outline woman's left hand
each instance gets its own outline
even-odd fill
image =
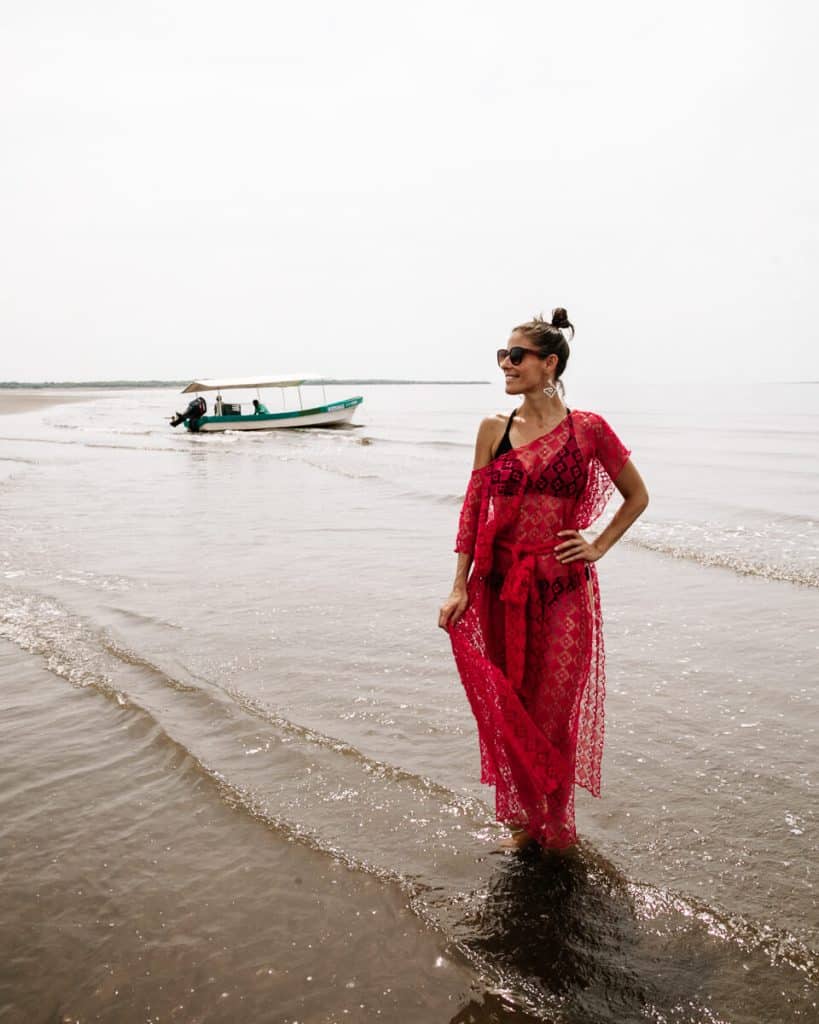
[[[591,543],[585,540],[577,530],[562,530],[557,532],[558,537],[564,536],[568,538],[555,547],[555,555],[560,563],[564,564],[578,560],[593,562],[601,558],[603,553]]]

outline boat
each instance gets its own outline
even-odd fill
[[[183,422],[187,430],[196,433],[314,427],[328,427],[348,423],[363,399],[360,395],[328,403],[324,385],[318,379],[307,377],[283,377],[270,376],[259,378],[231,378],[194,380],[183,389],[182,394],[197,394],[184,412],[175,414],[169,421],[174,428]],[[270,412],[261,401],[261,388],[281,388],[283,411]],[[305,407],[301,389],[304,385],[311,386],[316,385],[322,388],[323,404]],[[222,399],[222,392],[255,390],[257,396],[251,403]],[[286,409],[285,389],[296,389],[299,408]],[[213,411],[209,414],[206,400],[201,393],[214,391],[216,395]]]

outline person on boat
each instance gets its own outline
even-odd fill
[[[217,393],[214,405],[214,416],[222,416],[223,412],[222,407],[222,395],[218,392]]]
[[[262,402],[255,398],[252,403],[254,407],[254,415],[269,414],[269,410]]]
[[[538,317],[513,329],[508,346],[496,352],[507,394],[523,399],[509,417],[501,414],[483,419],[477,434],[474,467],[461,510],[455,548],[459,556],[452,592],[440,608],[438,625],[448,632],[458,670],[477,723],[481,760],[481,782],[495,786],[496,817],[513,830],[502,846],[516,850],[536,841],[544,849],[565,850],[575,845],[574,790],[577,784],[599,797],[604,728],[604,652],[597,562],[646,509],[649,495],[627,448],[600,414],[566,408],[561,378],[570,355],[565,329],[575,333],[564,308],[557,308],[548,322]],[[624,499],[611,521],[592,542],[581,534],[601,515],[615,487]]]

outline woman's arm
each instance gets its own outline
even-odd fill
[[[648,506],[649,498],[646,487],[637,469],[629,459],[614,482],[617,489],[624,499],[611,521],[592,544],[600,553],[600,558],[619,540]]]
[[[466,584],[473,559],[473,553],[457,552],[457,562],[453,587],[461,585],[465,586]]]
[[[571,537],[555,547],[557,560],[563,564],[580,559],[587,561],[595,561],[603,556],[625,533],[648,506],[649,498],[646,487],[637,469],[629,458],[613,483],[624,498],[623,502],[608,525],[592,543],[586,541],[578,531],[570,530],[559,531],[558,536]]]
[[[445,629],[457,622],[468,606],[467,583],[469,572],[473,559],[473,551],[459,550],[458,555],[455,577],[450,595],[440,608],[438,625]],[[477,434],[473,464],[473,470],[481,469],[491,461],[493,449],[498,439],[500,419],[496,416],[486,418],[481,422]],[[473,509],[473,515],[477,515],[477,509]],[[473,525],[477,528],[477,520]],[[475,543],[473,537],[471,543]]]
[[[485,467],[491,459],[498,432],[498,418],[488,417],[481,422],[477,434],[473,464],[473,474],[469,481],[460,514],[455,550],[459,555],[466,554],[470,556],[468,560],[459,558],[456,570],[455,585],[461,583],[465,586],[478,530],[483,483],[476,472]]]
[[[494,448],[500,439],[503,420],[500,414],[484,418],[480,423],[476,439],[473,463],[473,470],[484,468],[492,460]]]

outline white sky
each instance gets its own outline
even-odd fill
[[[0,379],[178,378],[302,370],[337,376],[494,377],[494,354],[514,324],[563,304],[579,329],[566,382],[581,374],[650,381],[673,378],[819,379],[815,293],[818,267],[817,124],[819,7],[804,0],[651,2],[341,2],[49,0],[7,0],[0,7]]]

